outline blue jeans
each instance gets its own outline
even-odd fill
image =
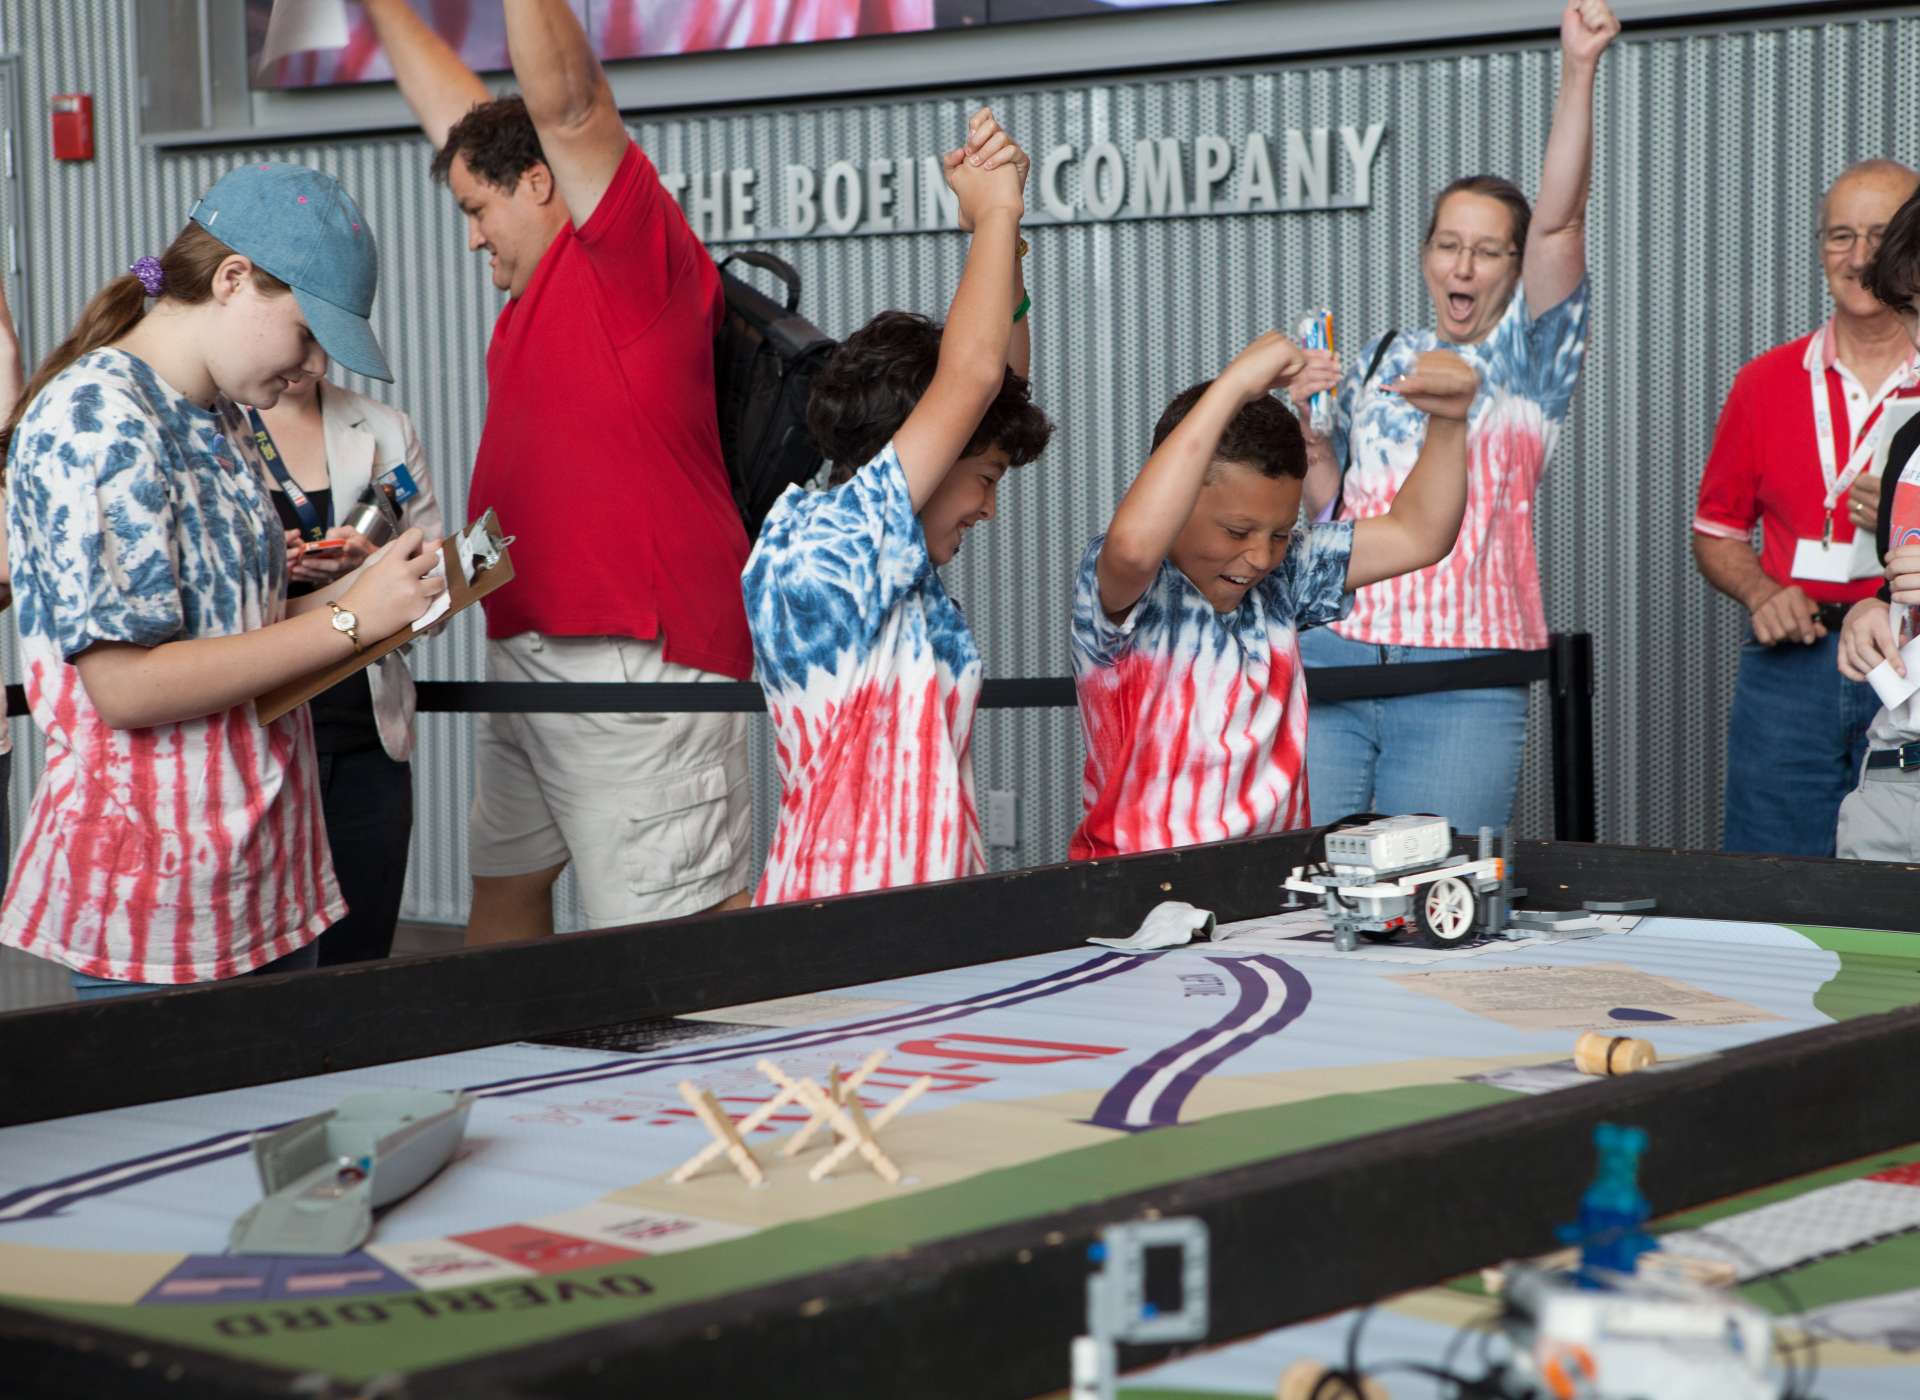
[[[1321,824],[1361,810],[1392,814],[1419,812],[1443,815],[1456,830],[1472,834],[1484,825],[1498,830],[1510,820],[1526,735],[1527,689],[1522,685],[1311,704],[1308,731],[1308,763],[1312,820]],[[1386,646],[1350,641],[1323,627],[1302,634],[1301,653],[1309,668],[1435,662],[1497,655],[1491,650]]]
[[[205,984],[142,983],[98,978],[75,971],[70,974],[75,1001],[90,1001],[145,992],[176,990]],[[281,973],[314,970],[318,964],[318,941],[314,940],[292,953],[253,970],[248,976],[263,976]]]
[[[1750,639],[1742,647],[1730,716],[1723,842],[1723,851],[1833,858],[1840,805],[1858,782],[1868,729],[1880,705],[1870,685],[1847,680],[1837,671],[1837,633],[1816,643],[1767,646]]]

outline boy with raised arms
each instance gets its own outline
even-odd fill
[[[969,747],[983,664],[966,620],[943,587],[937,570],[956,555],[968,530],[995,515],[997,484],[1008,469],[1036,459],[1052,427],[1029,398],[1017,263],[1027,158],[983,109],[972,120],[965,146],[946,155],[946,176],[973,242],[944,328],[907,312],[882,312],[841,346],[814,387],[808,423],[832,467],[833,486],[819,493],[790,488],[770,513],[742,577],[757,670],[774,728],[782,791],[775,833],[755,903],[774,903],[971,875],[986,869]]]
[[[1365,520],[1300,526],[1300,497],[1307,464],[1303,436],[1294,414],[1274,394],[1313,364],[1324,370],[1331,357],[1269,333],[1251,344],[1217,377],[1175,397],[1156,426],[1151,457],[1083,558],[1076,587],[1071,646],[1085,742],[1084,815],[1069,848],[1073,858],[1097,857],[1269,833],[1309,824],[1305,770],[1307,703],[1296,634],[1344,616],[1356,588],[1430,566],[1452,550],[1463,517],[1467,486],[1466,417],[1479,381],[1473,369],[1454,353],[1429,352],[1389,389],[1431,416],[1420,457],[1387,515]]]

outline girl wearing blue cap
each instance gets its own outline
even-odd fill
[[[303,707],[263,728],[256,720],[251,697],[329,665],[413,622],[444,584],[427,576],[437,554],[412,529],[346,580],[288,604],[285,543],[240,405],[270,408],[293,378],[319,372],[322,350],[358,372],[391,378],[367,320],[377,275],[373,241],[355,204],[329,177],[297,166],[248,165],[226,175],[196,206],[190,223],[159,258],[143,258],[94,297],[68,338],[39,369],[4,427],[12,572],[30,713],[46,740],[46,760],[0,917],[0,941],[67,965],[80,996],[312,966],[314,939],[345,912],[324,836],[309,714]]]

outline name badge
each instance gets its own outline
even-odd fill
[[[405,464],[395,466],[377,479],[377,484],[385,488],[394,504],[400,505],[405,503],[418,493],[418,488]]]
[[[1832,543],[1819,539],[1803,538],[1797,541],[1791,572],[1794,578],[1801,581],[1841,584],[1852,582],[1856,576],[1853,572],[1855,541]]]

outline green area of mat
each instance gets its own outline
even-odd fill
[[[1789,928],[1840,957],[1841,966],[1836,975],[1814,994],[1814,1006],[1838,1022],[1920,1004],[1920,935],[1882,931],[1790,924]]]
[[[308,1302],[128,1307],[6,1300],[35,1310],[283,1367],[317,1369],[350,1381],[456,1362],[843,1264],[881,1252],[921,1247],[946,1238],[1335,1142],[1509,1100],[1506,1091],[1464,1083],[1443,1083],[1319,1099],[1228,1114],[1163,1131],[1119,1135],[1107,1142],[807,1222],[779,1226],[738,1240],[605,1268],[444,1292],[346,1297]],[[632,1278],[642,1279],[651,1291],[635,1297]]]

